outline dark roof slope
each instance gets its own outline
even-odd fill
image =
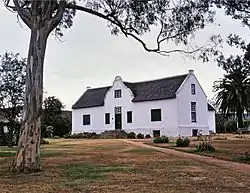
[[[166,99],[175,98],[176,96],[175,94],[178,89],[187,76],[187,74],[186,74],[184,75],[183,75],[171,77],[155,80],[142,82],[138,82],[134,83],[124,82],[124,83],[133,93],[135,97],[132,101],[135,102],[148,101]]]
[[[104,104],[104,99],[107,92],[111,87],[110,86],[108,87],[96,88],[92,89],[88,89],[78,100],[72,107],[73,109],[84,108],[92,107],[103,106]]]
[[[208,111],[215,111],[215,109],[212,105],[208,103],[207,105],[208,107]]]
[[[187,76],[189,74],[185,74],[183,75],[169,77],[161,79],[148,81],[131,83],[129,82],[124,82],[125,85],[133,92],[134,98],[132,101],[133,102],[149,101],[156,100],[175,98],[175,94],[178,89]],[[104,99],[107,92],[111,87],[112,86],[107,86],[109,87],[105,87],[90,89],[88,89],[72,107],[73,109],[84,108],[102,106],[104,105]]]

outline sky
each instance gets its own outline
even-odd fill
[[[45,96],[56,96],[62,101],[66,109],[70,110],[72,106],[84,92],[87,86],[93,87],[110,86],[116,76],[121,76],[123,80],[133,82],[155,79],[187,73],[189,69],[193,69],[208,98],[212,99],[215,93],[212,92],[213,82],[223,76],[223,70],[213,61],[206,63],[185,58],[179,54],[173,54],[164,57],[157,54],[144,51],[140,44],[132,39],[127,39],[123,35],[115,36],[111,34],[106,22],[93,16],[78,12],[74,20],[74,24],[72,28],[64,32],[64,37],[60,42],[53,34],[49,37],[46,51],[44,73],[44,86]],[[11,51],[15,53],[20,53],[20,57],[27,57],[30,34],[29,28],[23,24],[18,23],[16,14],[9,11],[4,7],[2,1],[0,1],[0,24],[1,28],[0,43],[0,55],[7,51]],[[221,34],[222,37],[226,37],[231,33],[237,33],[247,40],[250,40],[250,29],[242,26],[240,22],[225,16],[223,12],[219,11],[216,18],[216,23],[207,27],[202,31],[197,33],[196,42],[205,42],[213,34]],[[225,54],[235,53],[239,50],[232,49],[225,45],[222,50]],[[156,34],[153,32],[145,38],[150,44],[154,43]],[[175,45],[166,45],[168,49],[173,49]]]

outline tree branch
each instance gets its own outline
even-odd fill
[[[123,25],[114,15],[110,14],[105,15],[101,13],[88,8],[77,5],[72,4],[68,4],[67,3],[66,8],[73,9],[81,11],[94,15],[98,17],[106,20],[117,26],[126,37],[130,36],[131,37],[140,43],[147,52],[153,52],[157,53],[161,55],[168,56],[168,54],[172,53],[177,52],[185,54],[192,54],[198,51],[203,50],[201,49],[205,47],[203,46],[202,46],[196,49],[194,49],[190,51],[180,49],[168,50],[161,50],[161,46],[160,45],[161,43],[170,38],[164,38],[160,40],[160,37],[163,32],[163,22],[162,25],[161,30],[157,37],[157,47],[152,49],[147,47],[146,43],[136,35],[130,32],[127,30],[132,28],[127,28],[123,26]],[[177,35],[181,35],[181,33],[179,33],[172,37],[173,38],[179,36]]]
[[[25,24],[26,24],[30,29],[32,24],[31,19],[31,14],[20,6],[18,2],[18,0],[13,0],[14,5],[15,5],[14,7],[9,5],[10,0],[6,0],[5,2],[5,6],[8,8],[12,9],[12,10],[17,12],[18,14],[22,19]]]
[[[49,31],[49,33],[55,29],[56,27],[60,22],[63,16],[64,10],[65,12],[66,5],[66,1],[60,1],[59,6],[58,4],[58,9],[55,16],[53,18],[52,16],[51,23],[48,29]],[[67,4],[70,5],[72,4]]]

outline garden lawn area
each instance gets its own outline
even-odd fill
[[[244,134],[242,138],[239,138],[239,135],[227,134],[226,135],[220,134],[221,135],[216,135],[212,137],[212,145],[216,148],[215,152],[195,152],[195,146],[202,142],[200,141],[196,141],[197,137],[192,137],[190,141],[190,145],[187,147],[176,147],[176,139],[170,139],[170,143],[160,144],[155,144],[151,141],[147,140],[143,143],[159,147],[169,148],[190,153],[194,153],[206,156],[209,156],[225,160],[240,162],[250,164],[250,135],[245,135]],[[247,151],[249,156],[245,155]]]
[[[51,192],[56,193],[91,192],[101,193],[108,192],[112,193],[117,192],[129,193],[134,192],[138,193],[143,192],[162,192],[181,193],[206,192],[210,193],[237,192],[246,193],[250,192],[250,174],[242,173],[197,161],[165,154],[152,149],[135,146],[119,139],[96,139],[92,140],[86,139],[55,139],[48,145],[42,145],[41,152],[41,159],[43,170],[40,172],[29,174],[12,174],[8,172],[8,163],[13,155],[15,148],[0,147],[0,193],[19,192],[27,193],[34,192],[48,193]]]

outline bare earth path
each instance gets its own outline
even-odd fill
[[[185,158],[191,159],[207,163],[222,167],[233,171],[236,171],[248,174],[250,173],[250,165],[248,164],[234,162],[223,160],[218,159],[210,157],[194,154],[182,152],[176,150],[158,147],[153,146],[145,144],[141,142],[137,142],[129,140],[122,140],[130,144],[141,147],[152,149],[156,150],[165,154],[168,154],[180,157]]]

